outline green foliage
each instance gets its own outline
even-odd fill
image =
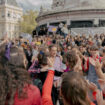
[[[28,11],[24,14],[22,19],[19,23],[20,27],[20,31],[24,33],[27,33],[32,34],[32,31],[36,28],[37,24],[37,22],[35,21],[38,15],[38,12],[36,11],[30,10]]]

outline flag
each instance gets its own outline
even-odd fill
[[[48,31],[48,32],[52,32],[56,33],[57,31],[57,27],[55,26],[49,26]]]
[[[32,41],[32,36],[30,34],[24,33],[20,35],[22,36],[21,37],[28,40],[30,44]]]

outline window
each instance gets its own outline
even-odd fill
[[[11,17],[10,13],[8,13],[8,17]]]
[[[93,27],[93,21],[71,21],[71,28],[78,28],[89,27]]]
[[[100,28],[101,27],[105,27],[105,20],[100,20],[99,23]]]

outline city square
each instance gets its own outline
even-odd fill
[[[105,0],[0,0],[0,85],[0,105],[105,105],[105,4]]]

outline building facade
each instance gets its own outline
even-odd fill
[[[74,29],[74,28],[78,30],[78,28],[82,30],[84,28],[88,30],[88,29],[92,27],[92,28],[99,27],[105,27],[105,8],[103,0],[53,0],[53,4],[52,5],[51,10],[41,12],[38,17],[37,20],[38,24],[40,27],[52,25],[58,26],[60,22],[66,23],[70,29]]]
[[[22,8],[19,7],[15,0],[0,0],[0,38],[2,38],[2,36],[6,34],[11,38],[18,37],[19,35],[20,30],[19,25],[19,21],[20,21],[23,14],[23,12]]]

